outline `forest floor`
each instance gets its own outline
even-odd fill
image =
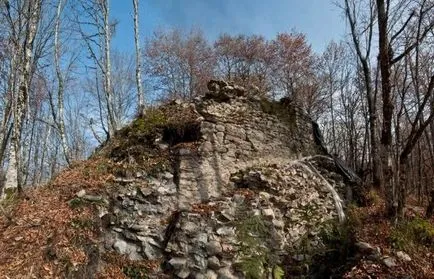
[[[159,263],[146,261],[133,263],[119,256],[106,254],[95,257],[93,252],[97,250],[104,227],[98,215],[98,202],[84,204],[75,198],[81,189],[92,195],[102,195],[108,192],[107,185],[113,179],[111,162],[101,159],[92,159],[78,164],[63,172],[47,185],[27,190],[19,197],[1,204],[0,219],[0,279],[31,278],[66,278],[65,274],[79,276],[73,278],[86,278],[97,271],[95,261],[104,261],[104,272],[98,274],[97,278],[147,278],[127,276],[133,271],[148,270],[158,268]],[[410,199],[406,214],[406,221],[396,226],[383,216],[384,202],[378,194],[370,206],[353,208],[356,240],[368,243],[380,252],[382,257],[389,256],[394,258],[396,265],[388,268],[381,260],[373,260],[366,256],[361,257],[347,272],[344,278],[434,278],[434,219],[428,220],[423,219],[424,208],[417,205],[416,200]],[[407,261],[397,255],[398,250],[405,252],[411,259]]]
[[[357,241],[368,243],[380,252],[382,258],[391,257],[396,260],[396,266],[388,267],[380,261],[368,257],[364,257],[346,274],[345,278],[400,278],[404,279],[429,278],[434,278],[434,217],[429,220],[423,218],[426,206],[421,206],[419,202],[415,199],[410,197],[407,202],[405,218],[396,225],[392,223],[389,219],[384,217],[385,207],[384,199],[373,191],[375,198],[371,205],[364,207],[358,207],[354,208],[354,215],[359,220],[356,220],[355,237]],[[403,252],[410,257],[405,259],[397,254]]]

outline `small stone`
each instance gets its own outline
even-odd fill
[[[273,226],[279,229],[283,229],[285,225],[285,223],[281,220],[274,219],[272,222]]]
[[[396,254],[396,256],[402,260],[407,261],[407,262],[411,261],[411,257],[409,255],[402,251],[398,251]]]
[[[206,233],[200,233],[196,235],[195,241],[196,243],[200,243],[202,245],[207,243],[208,241],[208,234]]]
[[[142,243],[143,251],[145,255],[148,260],[155,260],[161,257],[162,255],[161,251],[157,248],[152,245],[148,244],[150,243],[144,242],[146,243]]]
[[[200,148],[201,151],[204,152],[212,152],[214,149],[214,147],[212,143],[207,141],[205,142],[204,142]]]
[[[190,271],[188,269],[184,268],[182,269],[178,272],[176,273],[177,277],[184,279],[189,277],[190,273]]]
[[[123,229],[118,227],[114,227],[112,230],[119,233],[123,232]]]
[[[169,172],[166,172],[163,174],[163,178],[167,180],[172,180],[174,176],[173,175],[173,174]]]
[[[196,254],[193,254],[194,261],[195,263],[194,267],[197,269],[202,270],[206,269],[207,265],[207,261],[205,257],[202,255],[202,251],[200,254],[194,253]]]
[[[215,272],[211,270],[207,270],[206,275],[205,273],[205,278],[208,279],[217,279],[218,277],[217,273],[215,273]]]
[[[359,242],[355,243],[355,245],[358,249],[361,252],[367,254],[371,254],[375,252],[375,248],[371,245],[369,243],[363,242]]]
[[[197,232],[198,231],[198,227],[195,223],[187,221],[188,222],[184,222],[181,226],[181,230],[188,234],[192,234]]]
[[[192,154],[191,153],[191,152],[190,150],[185,148],[181,148],[180,150],[179,148],[179,155],[183,156],[188,155]]]
[[[262,215],[266,216],[264,217],[274,218],[274,213],[273,209],[269,208],[265,209],[262,209]]]
[[[124,254],[127,252],[128,244],[123,240],[118,240],[113,244],[113,248],[114,248],[117,253],[118,251],[118,253],[123,255]]]
[[[103,200],[102,196],[96,195],[84,195],[82,198],[85,200],[92,202],[99,202],[103,201]]]
[[[259,196],[263,199],[268,200],[272,197],[271,196],[269,193],[265,192],[259,192]]]
[[[390,268],[397,266],[396,260],[395,258],[386,256],[382,260],[385,265]]]
[[[187,259],[185,258],[175,257],[169,260],[169,264],[173,267],[178,270],[182,268],[187,265]]]
[[[165,150],[169,148],[169,146],[170,145],[161,143],[157,145],[159,149],[164,151]]]
[[[221,254],[223,250],[221,245],[220,242],[213,240],[207,243],[206,248],[208,255],[212,256],[216,255]]]
[[[217,230],[217,234],[221,236],[230,236],[235,235],[235,231],[234,228],[228,227],[222,227]]]
[[[86,191],[84,189],[80,190],[80,191],[76,193],[76,195],[78,198],[82,198],[86,195]]]
[[[19,241],[23,239],[23,237],[15,237],[14,239],[15,241]]]
[[[237,279],[237,277],[233,275],[229,267],[225,267],[218,270],[218,278],[221,279]]]
[[[208,267],[212,269],[213,270],[217,270],[221,267],[220,264],[220,260],[215,256],[211,256],[213,257],[208,258]]]
[[[229,221],[233,221],[234,219],[233,213],[234,214],[233,210],[229,209],[226,209],[221,211],[221,215]]]
[[[115,251],[122,255],[128,255],[128,258],[131,260],[143,260],[142,256],[137,252],[138,248],[136,245],[132,244],[120,239],[119,239],[113,244],[113,249],[114,247]]]
[[[127,230],[122,232],[124,233],[123,234],[125,238],[130,240],[135,241],[137,240],[137,236],[136,234],[131,232]]]

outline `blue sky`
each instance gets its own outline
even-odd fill
[[[340,10],[329,0],[140,0],[140,26],[141,40],[150,35],[156,28],[172,27],[189,30],[193,27],[200,27],[209,40],[215,40],[220,33],[239,34],[255,34],[262,35],[269,39],[274,37],[279,32],[288,32],[295,30],[306,34],[309,42],[315,51],[322,52],[330,40],[339,40],[345,33],[345,24]],[[118,20],[119,24],[112,44],[116,49],[129,52],[134,50],[132,15],[132,0],[111,0],[111,9],[112,17]]]

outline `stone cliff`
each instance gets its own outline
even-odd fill
[[[126,255],[130,260],[155,260],[162,263],[161,267],[146,276],[159,279],[163,274],[176,278],[284,278],[284,274],[302,275],[308,272],[302,268],[314,255],[326,248],[322,235],[334,220],[344,220],[342,197],[346,190],[344,179],[337,172],[331,158],[324,155],[314,138],[312,122],[308,116],[287,100],[277,102],[269,101],[255,95],[255,89],[246,89],[220,81],[212,81],[205,97],[189,102],[176,101],[149,111],[122,130],[94,155],[108,158],[119,166],[106,198],[110,206],[100,207],[100,216],[106,224],[102,250]]]

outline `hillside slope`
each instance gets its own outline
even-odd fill
[[[25,191],[24,196],[3,202],[3,212],[0,222],[0,274],[6,278],[269,278],[315,278],[344,273],[334,261],[343,260],[352,249],[352,231],[346,230],[343,197],[351,190],[331,158],[327,157],[315,142],[312,123],[308,116],[287,101],[271,102],[255,96],[254,91],[217,81],[209,83],[210,91],[202,98],[189,103],[176,101],[151,110],[118,132],[116,136],[98,149],[88,161],[78,163],[60,174],[47,185]]]

